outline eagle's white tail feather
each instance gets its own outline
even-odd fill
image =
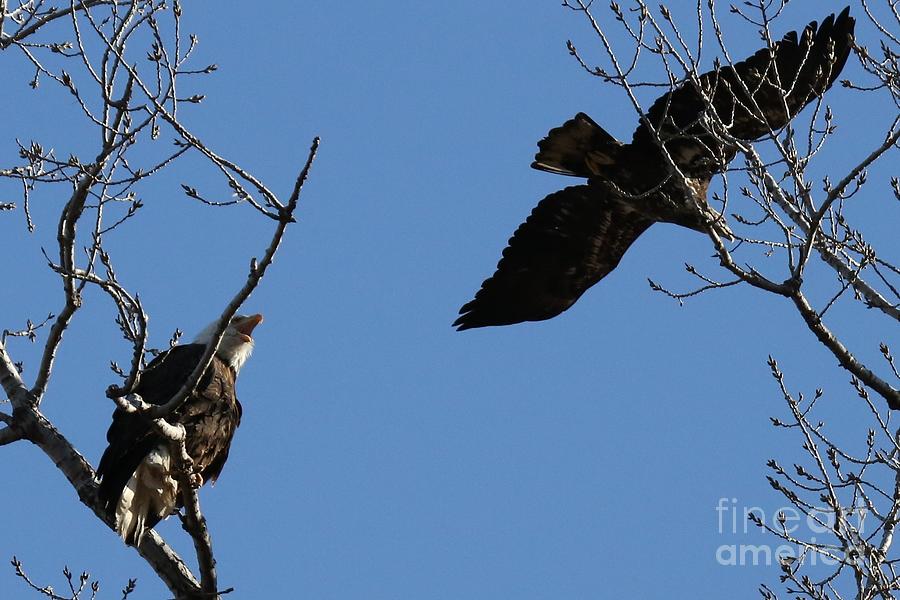
[[[162,519],[167,517],[175,511],[178,491],[177,481],[173,477],[172,460],[167,447],[162,444],[150,452],[140,464],[123,490],[116,511],[116,524],[118,533],[129,544],[138,545],[145,531],[148,518],[152,516]]]

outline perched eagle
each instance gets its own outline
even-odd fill
[[[127,544],[138,545],[145,531],[177,510],[181,505],[174,460],[170,455],[168,442],[158,434],[143,416],[116,408],[107,434],[108,446],[101,458],[97,472],[101,479],[99,495],[108,515],[115,520],[117,530]],[[185,426],[187,452],[193,461],[194,477],[200,483],[217,480],[227,459],[232,438],[240,422],[242,409],[235,392],[235,379],[254,348],[252,331],[264,319],[258,315],[233,317],[222,338],[218,350],[193,393],[167,420]],[[198,364],[215,333],[216,321],[202,331],[192,343],[175,347],[159,355],[146,367],[134,391],[150,404],[164,404],[176,394]]]
[[[643,120],[628,144],[618,141],[582,112],[541,139],[532,168],[587,179],[587,183],[566,188],[544,198],[511,237],[493,276],[485,280],[473,300],[463,306],[454,324],[459,330],[548,319],[568,309],[585,291],[613,270],[634,241],[655,222],[673,223],[702,232],[712,229],[730,238],[730,231],[720,215],[708,206],[705,195],[713,175],[723,172],[738,152],[737,143],[756,140],[783,127],[812,100],[822,95],[835,81],[851,52],[855,20],[849,16],[849,7],[836,17],[832,14],[819,25],[813,21],[799,34],[790,32],[772,48],[763,48],[742,62],[713,70],[687,81],[656,100],[645,115],[653,130]],[[684,177],[674,176],[673,163]]]

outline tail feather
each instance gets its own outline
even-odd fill
[[[117,531],[127,544],[135,546],[139,544],[146,530],[153,527],[158,521],[167,517],[176,510],[178,494],[178,484],[173,475],[172,459],[166,446],[160,445],[153,449],[140,464],[122,491],[115,511]]]
[[[619,150],[624,145],[608,133],[584,113],[578,113],[575,117],[557,128],[552,129],[545,138],[538,143],[539,150],[532,165],[533,168],[559,174],[586,178],[597,174],[603,165],[615,164]]]

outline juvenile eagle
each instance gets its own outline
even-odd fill
[[[706,192],[713,175],[723,172],[738,152],[736,141],[754,141],[783,127],[812,100],[822,95],[837,78],[851,52],[855,20],[849,16],[849,6],[836,17],[832,14],[819,25],[813,21],[799,34],[791,31],[771,49],[763,48],[742,62],[707,72],[658,98],[645,115],[653,130],[642,121],[628,145],[614,138],[582,112],[540,140],[533,169],[588,179],[586,184],[568,187],[544,198],[511,237],[493,276],[484,281],[475,298],[463,306],[454,325],[458,330],[549,319],[568,309],[585,291],[612,271],[639,235],[656,222],[673,223],[702,232],[711,228],[724,235],[731,235],[721,216],[707,205]],[[660,142],[683,177],[675,177]]]
[[[128,545],[138,545],[145,531],[174,512],[182,505],[174,462],[167,443],[140,414],[126,412],[117,408],[107,434],[108,446],[101,458],[97,472],[101,479],[99,495],[107,514],[115,520],[117,531]],[[183,425],[186,431],[186,449],[193,462],[193,475],[200,477],[200,483],[217,480],[227,459],[232,438],[240,422],[242,410],[235,393],[235,379],[254,348],[252,331],[264,318],[257,314],[250,316],[235,315],[225,331],[218,349],[192,394],[167,420]],[[164,404],[178,392],[200,361],[217,328],[215,322],[204,329],[192,343],[175,347],[159,355],[146,367],[134,391],[150,404]]]

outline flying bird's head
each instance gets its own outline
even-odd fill
[[[220,359],[227,363],[238,373],[252,352],[254,344],[252,333],[256,326],[263,321],[263,317],[260,313],[248,316],[244,315],[235,315],[225,330],[217,352]],[[208,344],[212,341],[218,321],[215,321],[199,333],[193,343]]]

